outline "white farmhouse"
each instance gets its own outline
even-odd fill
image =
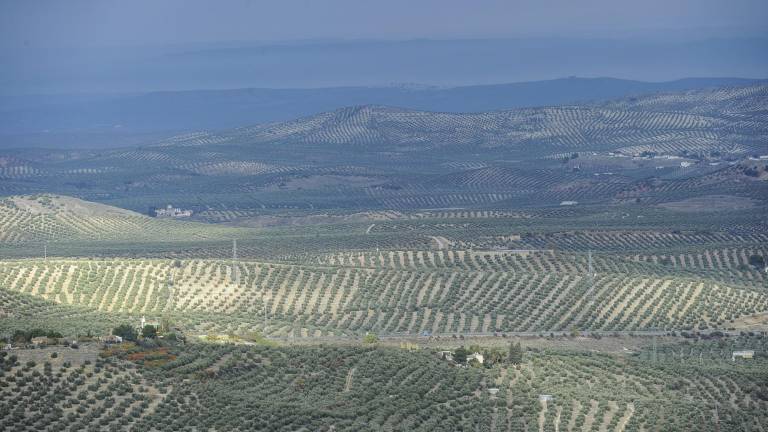
[[[101,338],[102,342],[106,344],[113,344],[122,343],[124,339],[120,336],[114,335],[108,335]]]
[[[468,363],[473,360],[476,360],[479,364],[483,364],[484,360],[484,356],[480,353],[476,352],[467,356],[467,363]]]
[[[732,361],[734,361],[735,362],[737,358],[744,359],[753,359],[754,357],[754,350],[741,350],[739,351],[734,351],[732,354]]]

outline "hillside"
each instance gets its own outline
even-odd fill
[[[179,241],[195,239],[201,241],[237,232],[236,229],[210,227],[188,222],[157,219],[128,210],[66,196],[41,194],[33,196],[10,196],[0,200],[0,247],[8,247],[13,245],[48,242],[91,241],[105,241],[134,243],[144,241]]]
[[[456,87],[416,86],[342,87],[281,89],[253,88],[218,90],[169,91],[107,95],[32,95],[5,98],[0,104],[0,134],[3,138],[0,148],[22,147],[22,143],[38,140],[37,146],[46,147],[46,135],[53,136],[60,141],[80,137],[82,147],[118,147],[105,139],[119,142],[132,138],[137,141],[150,142],[153,134],[206,129],[221,130],[245,125],[287,121],[297,118],[356,105],[385,105],[417,110],[443,112],[476,112],[593,102],[654,93],[755,84],[761,80],[729,78],[692,78],[662,82],[647,82],[608,78],[572,78],[554,80]],[[103,138],[99,146],[88,141],[98,137]]]
[[[345,430],[624,431],[679,430],[724,431],[765,430],[768,408],[765,352],[768,347],[768,159],[761,158],[766,140],[765,85],[649,96],[593,105],[538,108],[470,114],[436,113],[377,106],[352,107],[283,123],[179,136],[139,148],[111,150],[20,150],[0,155],[0,320],[0,338],[13,340],[13,349],[0,351],[0,430]],[[111,345],[96,340],[122,325],[135,326],[143,320],[160,323],[158,338],[150,330],[137,340]],[[79,344],[27,347],[39,332],[77,339]],[[148,217],[148,210],[170,204],[192,212],[191,217]],[[485,356],[485,363],[456,361],[461,346]],[[735,350],[755,350],[754,359],[732,360]]]
[[[492,369],[452,367],[436,355],[439,345],[407,350],[394,347],[286,347],[215,345],[169,345],[154,349],[131,345],[96,352],[92,346],[62,352],[52,359],[53,348],[21,351],[0,361],[8,373],[0,377],[0,413],[0,427],[27,430],[53,429],[176,430],[187,428],[204,429],[291,431],[299,429],[354,431],[404,428],[411,431],[462,430],[512,431],[533,429],[537,424],[544,430],[614,431],[669,429],[678,430],[723,431],[759,430],[766,424],[766,359],[732,365],[727,353],[744,346],[766,347],[765,339],[741,337],[726,342],[666,343],[657,350],[620,355],[596,352],[539,349],[536,345],[527,347],[523,365],[498,365]],[[539,394],[554,394],[556,398],[542,403],[537,400]],[[52,386],[50,382],[63,381],[66,385]]]
[[[602,257],[595,259],[598,277],[588,278],[583,254],[556,256],[550,253],[521,254],[497,252],[469,252],[460,250],[444,252],[403,251],[327,258],[322,264],[288,264],[241,261],[235,274],[229,261],[185,260],[177,267],[170,261],[124,260],[65,260],[0,262],[0,282],[9,289],[59,303],[121,315],[173,316],[192,333],[244,331],[263,331],[273,335],[319,336],[374,331],[381,334],[490,334],[496,332],[561,332],[576,328],[587,330],[612,331],[729,328],[742,317],[768,312],[768,294],[764,277],[750,285],[703,278],[687,272],[658,272],[656,266]],[[268,327],[263,329],[264,307],[267,311]],[[761,277],[755,271],[747,277]]]
[[[0,194],[25,195],[47,192],[73,196],[143,212],[169,202],[204,213],[208,211],[322,211],[417,210],[437,208],[516,208],[572,201],[601,204],[634,200],[656,203],[709,195],[733,195],[763,201],[766,195],[765,164],[747,157],[764,154],[768,131],[768,120],[764,117],[766,85],[756,85],[628,98],[604,104],[535,108],[467,114],[426,112],[379,106],[351,107],[282,123],[182,135],[140,148],[96,151],[81,150],[42,152],[34,149],[7,151],[0,155]]]

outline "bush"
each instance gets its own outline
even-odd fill
[[[754,267],[761,269],[765,267],[765,259],[763,256],[754,254],[749,256],[749,264]]]
[[[143,329],[142,330],[142,337],[145,338],[153,339],[157,337],[157,329],[155,326],[151,325],[145,325]]]

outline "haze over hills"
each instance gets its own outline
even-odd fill
[[[520,108],[594,102],[653,93],[756,84],[761,80],[730,78],[693,78],[664,82],[646,82],[606,78],[566,78],[557,80],[457,87],[410,86],[320,88],[316,89],[257,89],[176,91],[115,95],[52,95],[8,96],[0,105],[0,148],[39,146],[54,148],[116,147],[149,143],[157,139],[182,132],[210,129],[216,130],[288,120],[354,105],[383,105],[418,110],[444,112],[480,112]]]
[[[717,194],[734,194],[761,200],[765,199],[764,164],[747,158],[764,154],[768,130],[765,112],[767,85],[697,90],[627,98],[610,102],[465,114],[418,111],[378,106],[350,107],[282,123],[182,135],[135,149],[68,151],[17,150],[3,152],[0,189],[4,194],[59,193],[117,205],[144,213],[148,207],[172,203],[201,210],[239,209],[244,210],[315,209],[360,211],[370,209],[423,209],[447,207],[502,208],[534,205],[556,205],[563,201],[607,202],[630,200],[662,201]]]
[[[377,39],[317,39],[286,41],[160,44],[58,46],[55,42],[40,46],[19,45],[8,47],[0,44],[0,55],[6,67],[0,70],[0,95],[136,92],[239,88],[310,88],[387,85],[391,83],[418,83],[443,86],[459,86],[554,79],[567,76],[610,76],[643,81],[666,81],[687,77],[767,77],[768,63],[763,57],[768,41],[763,34],[749,36],[742,32],[731,35],[716,33],[692,35],[655,34],[603,37],[532,37],[381,40]]]

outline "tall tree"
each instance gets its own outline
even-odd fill
[[[142,330],[142,337],[152,339],[156,338],[157,334],[157,327],[152,325],[146,324]]]
[[[512,364],[519,364],[523,362],[523,350],[520,343],[518,342],[516,343],[510,343],[509,354],[508,360]]]
[[[470,354],[467,349],[466,349],[462,346],[455,350],[455,351],[453,355],[453,358],[456,363],[462,364],[466,363],[467,359],[467,356]]]

